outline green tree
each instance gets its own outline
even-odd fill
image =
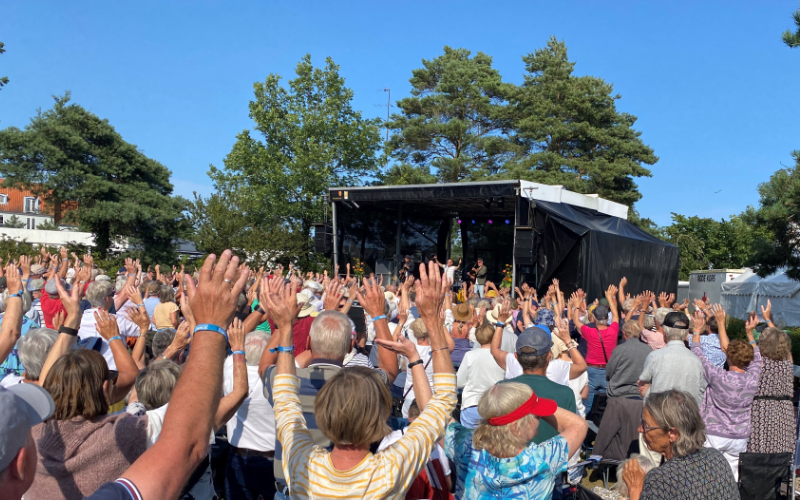
[[[631,206],[642,197],[633,178],[652,175],[644,165],[654,165],[658,159],[651,148],[643,143],[640,137],[641,133],[632,128],[637,117],[617,110],[616,103],[621,97],[613,94],[613,86],[598,77],[573,75],[575,63],[568,60],[566,44],[552,36],[546,46],[523,58],[528,73],[523,84],[512,94],[511,101],[515,109],[514,127],[517,140],[525,152],[515,160],[507,164],[502,177],[517,178],[553,185],[562,185],[571,190],[581,193],[595,193],[604,198]]]
[[[796,26],[796,30],[793,34],[791,30],[787,30],[782,33],[782,40],[788,47],[793,48],[800,47],[800,8],[791,15]]]
[[[135,146],[125,142],[109,123],[75,104],[70,104],[68,92],[64,97],[56,97],[54,108],[44,112],[39,111],[24,130],[12,127],[0,131],[0,170],[5,186],[26,188],[43,197],[46,204],[52,208],[56,225],[63,220],[78,223],[79,229],[94,233],[99,257],[104,259],[114,240],[127,237],[146,261],[165,262],[175,259],[173,240],[182,236],[186,228],[182,212],[187,204],[185,199],[171,196],[173,187],[169,180],[171,172],[160,163],[145,156]]]
[[[781,268],[786,268],[787,275],[796,280],[800,280],[800,251],[798,247],[800,240],[800,151],[794,151],[792,155],[795,161],[795,166],[779,170],[772,175],[769,181],[760,185],[758,189],[760,196],[758,209],[748,209],[744,216],[751,225],[762,228],[767,233],[755,240],[754,270],[761,276],[766,276]]]
[[[249,105],[250,115],[261,138],[257,140],[248,129],[239,134],[232,150],[224,161],[224,169],[211,168],[209,173],[217,191],[235,199],[244,219],[244,226],[265,234],[293,235],[269,240],[267,250],[287,253],[295,250],[294,241],[301,240],[300,264],[305,267],[316,258],[311,255],[310,240],[312,223],[323,219],[325,205],[323,197],[329,187],[361,185],[378,174],[382,165],[380,123],[378,119],[365,119],[351,105],[353,94],[339,74],[339,67],[328,57],[323,68],[314,68],[307,54],[296,67],[296,78],[288,82],[288,89],[280,85],[280,76],[271,73],[263,83],[255,83],[255,98]]]
[[[39,230],[59,230],[59,226],[53,222],[48,220],[42,223],[37,224],[36,229]]]
[[[0,77],[0,88],[1,90],[4,85],[8,84],[9,80],[8,77],[3,76],[5,77]],[[0,54],[1,54],[5,53],[4,44],[3,42],[0,42]]]
[[[10,217],[6,218],[3,225],[10,228],[24,228],[27,224],[15,215],[11,215]]]
[[[752,224],[744,215],[732,216],[727,220],[723,219],[719,221],[710,218],[690,217],[672,213],[673,224],[661,229],[663,239],[679,247],[681,258],[680,279],[687,280],[691,271],[713,269],[740,268],[750,264],[754,257],[753,241],[770,236],[765,228]]]
[[[390,185],[411,185],[435,183],[437,179],[430,172],[429,168],[425,165],[415,166],[407,163],[393,164],[385,173],[379,176],[379,184]]]
[[[509,86],[503,83],[499,72],[492,67],[492,58],[481,52],[470,58],[471,52],[462,48],[454,49],[445,45],[444,54],[431,60],[422,60],[423,68],[412,70],[411,96],[396,102],[401,112],[392,116],[387,128],[394,130],[386,149],[388,153],[402,164],[409,163],[433,172],[440,181],[449,182],[480,179],[497,173],[508,156],[510,147],[505,134],[510,126],[504,99]]]

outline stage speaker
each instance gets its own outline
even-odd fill
[[[515,227],[515,235],[514,256],[516,264],[520,266],[533,265],[535,264],[535,254],[534,247],[536,236],[536,234],[532,228],[528,227]]]
[[[332,252],[332,225],[325,223],[314,223],[315,235],[314,241],[315,243],[315,252],[327,254]]]

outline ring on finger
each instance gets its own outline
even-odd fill
[[[227,279],[222,280],[225,282],[229,284],[231,284],[231,280],[226,278]]]

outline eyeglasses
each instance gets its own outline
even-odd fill
[[[643,431],[643,433],[646,433],[650,431],[655,429],[659,429],[664,430],[664,428],[660,426],[650,426],[646,425],[644,420],[642,418],[640,425]]]

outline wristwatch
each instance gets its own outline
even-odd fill
[[[494,325],[499,328],[503,328],[505,327],[505,323],[499,321]]]

